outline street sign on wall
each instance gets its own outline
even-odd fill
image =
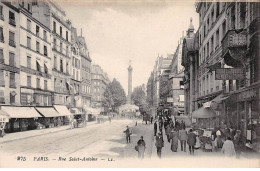
[[[215,74],[215,80],[244,80],[245,78],[245,72],[243,68],[217,68]]]

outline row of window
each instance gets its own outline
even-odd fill
[[[74,57],[72,59],[72,66],[78,69],[80,69],[80,60]]]
[[[16,47],[15,37],[15,33],[13,31],[9,31],[9,45],[13,47]],[[0,42],[3,42],[4,44],[4,36],[3,27],[0,27]]]
[[[56,23],[57,22],[53,21],[53,30],[56,34],[57,32],[56,27]],[[61,26],[60,27],[60,34],[59,32],[60,37],[64,38],[63,37],[63,30]],[[68,31],[66,31],[66,41],[70,41],[67,39],[69,38],[68,35]]]
[[[15,60],[16,62],[15,57],[15,53],[11,52],[9,52],[9,66],[17,67],[16,66]],[[0,63],[5,63],[3,49],[0,49]]]
[[[16,88],[16,86],[15,73],[13,72],[9,72],[9,88]],[[5,84],[5,79],[4,78],[8,76],[7,72],[5,76],[4,71],[5,70],[0,70],[0,86],[3,86],[4,88]]]
[[[27,48],[32,49],[31,44],[31,37],[27,36]],[[40,51],[40,42],[36,41],[36,50],[38,53],[42,53]],[[48,50],[46,45],[44,45],[43,47],[44,53],[43,51],[44,56],[48,56]]]
[[[27,87],[32,87],[31,80],[32,80],[30,75],[28,75],[27,78]],[[41,81],[40,78],[36,78],[36,88],[41,89],[41,83],[40,85]],[[43,89],[46,90],[48,90],[47,82],[48,84],[47,80],[44,80],[44,85]]]
[[[57,45],[57,39],[54,38],[53,47],[53,49],[58,50]],[[60,44],[59,49],[60,53],[64,54],[63,44],[61,41]],[[66,56],[69,56],[69,48],[66,44]]]
[[[220,42],[223,38],[225,35],[227,31],[226,30],[226,22],[225,20],[222,24],[212,36],[209,40],[204,46],[201,50],[199,56],[199,64],[201,64],[208,58],[209,58],[212,53],[219,47],[220,43]],[[220,34],[220,27],[222,27],[222,34]],[[201,42],[201,37],[200,39],[200,44]]]
[[[39,62],[39,61],[36,60],[36,70],[40,72],[42,72],[46,73],[44,74],[48,74],[48,68],[46,64],[44,62],[43,67],[43,71],[42,70],[42,68]],[[31,62],[31,57],[29,56],[27,56],[27,68],[28,68],[32,69]]]
[[[87,85],[82,85],[82,91],[88,94],[92,93],[91,92],[91,87]]]
[[[15,14],[11,11],[9,11],[9,24],[13,26],[16,26],[15,18]],[[0,19],[3,20],[4,20],[3,10],[3,6],[1,4],[0,7]]]
[[[64,70],[63,65],[63,60],[61,57],[60,61],[60,65],[59,70],[60,72],[64,72],[69,73],[69,63],[70,62],[66,61],[66,67]],[[57,66],[57,56],[54,56],[54,69],[58,70],[56,69],[58,69]]]
[[[27,30],[31,31],[32,33],[31,26],[31,20],[27,19]],[[40,37],[40,28],[37,24],[35,30],[37,31],[35,33],[37,37]],[[43,38],[46,42],[47,40],[47,31],[45,30],[43,30]]]
[[[4,91],[2,90],[0,90],[0,104],[5,104],[5,98]],[[10,96],[9,94],[10,100],[10,104],[14,104],[15,102],[15,97],[10,91]]]

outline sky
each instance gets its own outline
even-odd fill
[[[133,75],[132,82],[133,88],[142,84],[146,84],[155,64],[156,59],[160,53],[165,58],[169,53],[173,55],[184,30],[184,36],[190,24],[190,19],[192,16],[192,22],[196,31],[199,24],[199,17],[195,10],[195,2],[192,0],[185,1],[161,0],[137,0],[133,1],[117,0],[98,0],[94,1],[86,0],[79,0],[75,1],[67,0],[60,0],[56,2],[65,12],[67,16],[72,22],[73,27],[77,28],[78,36],[82,27],[82,34],[86,39],[87,44],[92,60],[92,64],[97,64],[101,66],[104,71],[108,73],[110,79],[116,78],[121,84],[127,95],[128,77],[128,73],[127,69],[130,59],[133,70]]]

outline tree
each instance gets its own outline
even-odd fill
[[[114,112],[115,108],[120,106],[126,103],[126,95],[124,90],[119,82],[114,78],[112,82],[108,84],[104,93],[104,99],[103,104],[108,107],[112,107],[112,108]]]
[[[144,91],[142,86],[139,86],[135,88],[134,89],[132,93],[131,98],[135,105],[139,107],[141,113],[148,112],[148,108],[147,99],[145,92],[146,91]]]

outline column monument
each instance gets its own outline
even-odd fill
[[[130,62],[128,69],[128,91],[127,104],[132,104],[131,101],[132,87],[132,73],[133,69],[131,65],[131,59],[130,61],[129,64]]]

